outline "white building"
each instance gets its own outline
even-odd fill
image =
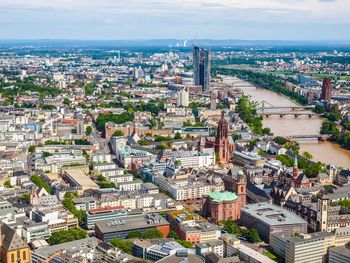
[[[188,107],[189,103],[189,93],[183,89],[183,90],[178,91],[177,94],[177,106],[179,107],[183,106],[181,107]]]

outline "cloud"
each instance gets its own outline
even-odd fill
[[[70,28],[73,37],[78,37],[86,32],[91,33],[91,37],[111,34],[114,38],[122,34],[126,37],[142,35],[156,37],[189,35],[196,36],[201,36],[223,32],[228,35],[237,32],[248,32],[253,35],[259,35],[268,32],[277,36],[281,33],[280,31],[272,32],[278,25],[285,24],[297,25],[302,30],[306,30],[305,25],[311,24],[318,25],[320,34],[324,25],[341,25],[350,24],[350,18],[348,14],[350,7],[350,0],[214,0],[56,0],[52,1],[46,0],[0,0],[0,15],[2,21],[11,21],[0,27],[3,37],[5,33],[12,35],[24,36],[28,34],[43,35],[54,35],[59,32],[63,37]],[[262,32],[257,32],[257,27],[266,25]],[[337,26],[335,26],[333,31],[337,34]],[[288,32],[288,28],[283,28],[283,32]],[[121,26],[108,26],[117,24]]]

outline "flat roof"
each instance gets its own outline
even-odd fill
[[[150,214],[146,215],[137,215],[125,217],[118,219],[115,220],[123,223],[119,223],[113,224],[113,220],[106,220],[100,221],[95,223],[96,227],[103,233],[110,233],[131,230],[135,230],[139,229],[148,228],[164,225],[169,225],[169,222],[168,222],[162,217],[158,215],[154,215],[155,220],[157,221],[153,220],[152,223],[145,218]]]
[[[333,253],[342,254],[340,255],[346,256],[350,258],[350,249],[342,247],[333,247],[329,248],[329,253]]]
[[[252,258],[261,263],[277,263],[273,260],[272,260],[266,256],[247,246],[243,244],[241,244],[234,246],[234,247],[244,254],[247,255]]]
[[[279,206],[267,203],[258,203],[254,204],[249,204],[244,208],[242,208],[242,212],[248,214],[253,217],[269,225],[280,225],[303,224],[307,224],[307,222],[300,217],[293,213]]]
[[[186,262],[191,263],[204,263],[205,261],[204,259],[199,256],[195,255],[180,256],[174,255],[172,255],[161,259],[158,261],[156,262],[162,263],[160,262],[173,263],[182,263]]]
[[[33,251],[34,253],[42,256],[46,258],[53,254],[54,253],[59,250],[71,250],[78,249],[80,246],[85,245],[90,245],[94,243],[98,244],[99,240],[95,237],[89,237],[87,238],[73,241],[55,245],[47,246],[42,247]]]
[[[99,186],[91,179],[80,169],[68,169],[67,171],[66,169],[66,173],[80,185],[82,186],[83,190],[92,189],[99,189]]]

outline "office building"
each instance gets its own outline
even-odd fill
[[[321,263],[326,262],[328,250],[329,247],[334,246],[335,242],[335,237],[334,233],[328,232],[315,232],[317,233],[305,234],[298,234],[291,237],[291,236],[281,233],[275,233],[271,235],[271,240],[270,244],[274,251],[276,253],[285,259],[285,263]]]
[[[328,263],[346,263],[350,262],[350,249],[342,247],[335,247],[329,249],[329,258]]]
[[[157,261],[169,256],[174,255],[179,251],[188,251],[181,245],[175,241],[167,241],[167,239],[153,239],[151,240],[136,240],[133,242],[132,253],[135,256],[152,262]]]
[[[194,244],[201,243],[210,242],[208,241],[218,240],[221,236],[221,232],[219,227],[206,221],[204,218],[192,212],[185,210],[181,211],[174,211],[170,213],[168,219],[170,223],[171,227],[177,234],[181,240],[185,240],[190,242]]]
[[[189,105],[189,93],[185,90],[184,89],[177,92],[177,106],[180,107],[188,107]]]
[[[321,99],[324,100],[328,101],[331,100],[332,94],[332,79],[328,78],[325,78],[323,82],[322,89]]]
[[[101,221],[97,222],[95,226],[95,231],[96,237],[106,242],[110,241],[114,238],[119,238],[123,239],[127,237],[130,232],[137,231],[142,234],[151,229],[156,229],[160,231],[165,238],[169,233],[169,223],[162,217],[156,214],[148,214],[144,215],[140,214],[138,215],[130,215],[121,219],[117,219]]]
[[[194,81],[196,86],[202,86],[202,92],[205,93],[210,90],[210,58],[209,51],[208,49],[200,48],[196,46],[193,46],[193,59],[194,77]]]
[[[224,257],[224,242],[221,240],[213,240],[203,243],[199,243],[195,245],[196,254],[202,256],[203,256],[208,253],[213,252],[217,254],[221,257]]]
[[[93,209],[86,212],[85,222],[85,226],[90,229],[94,227],[97,222],[105,220],[110,220],[127,216],[127,211],[121,206],[114,206],[116,207],[111,207],[99,208]]]
[[[258,203],[254,204],[250,204],[243,208],[242,209],[240,222],[246,227],[249,228],[254,228],[258,231],[260,238],[266,242],[270,242],[271,236],[272,233],[279,232],[283,233],[287,235],[292,235],[296,233],[307,233],[307,222],[300,217],[289,211],[281,207],[267,203]]]

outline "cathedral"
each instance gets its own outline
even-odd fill
[[[226,119],[224,117],[225,112],[223,110],[221,116],[221,117],[218,123],[217,131],[216,133],[216,137],[210,137],[202,138],[200,142],[200,151],[204,148],[209,148],[213,147],[215,150],[216,157],[219,164],[226,164],[230,161],[232,157],[232,153],[235,149],[235,145],[233,140],[231,136],[228,135],[228,123]]]

